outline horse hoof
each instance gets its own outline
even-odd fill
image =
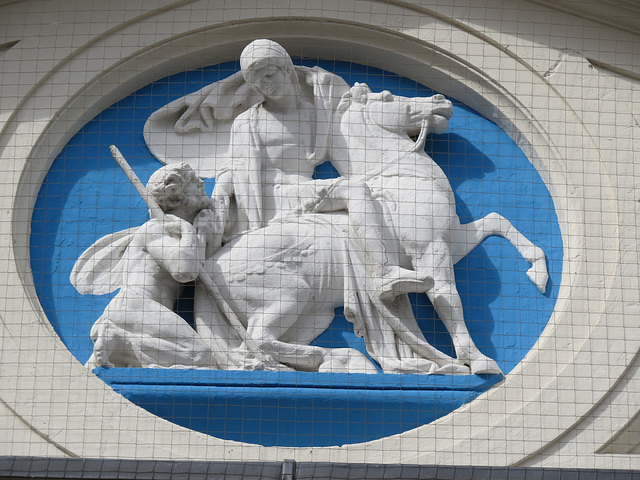
[[[405,374],[432,374],[436,373],[437,365],[432,361],[420,358],[397,360],[384,362],[383,367],[384,373]]]
[[[546,291],[546,287],[549,277],[545,260],[541,259],[534,262],[532,266],[526,273],[528,277],[536,286],[543,295]]]
[[[245,359],[244,365],[242,369],[252,371],[260,370],[269,371],[294,371],[296,370],[284,364],[278,362],[269,355],[264,355],[263,358],[259,359],[251,357]]]
[[[284,364],[264,364],[263,363],[262,368],[258,368],[257,370],[272,371],[276,371],[293,372],[297,370]]]
[[[433,374],[442,375],[467,375],[471,374],[470,368],[466,365],[456,363],[452,363],[443,366],[437,369]]]
[[[344,373],[352,373],[377,374],[378,372],[375,366],[360,352],[352,348],[335,348],[330,349],[323,362],[318,368],[318,372]]]
[[[482,353],[475,347],[468,347],[458,352],[457,358],[458,362],[463,364],[469,367],[472,374],[502,374],[501,369],[495,361]]]
[[[502,374],[501,370],[497,363],[493,360],[485,356],[481,357],[482,358],[472,359],[469,363],[469,368],[473,374]]]

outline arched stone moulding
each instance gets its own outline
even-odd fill
[[[10,228],[3,222],[2,233],[11,235],[0,256],[9,281],[2,316],[4,321],[2,398],[38,435],[59,448],[61,454],[114,457],[261,460],[293,458],[299,461],[316,461],[509,465],[523,460],[555,440],[597,405],[628,366],[635,348],[626,348],[615,361],[594,359],[593,352],[607,352],[607,338],[614,337],[613,329],[624,329],[625,315],[603,335],[606,298],[615,294],[620,281],[615,275],[620,255],[616,248],[603,252],[588,245],[587,237],[618,239],[617,222],[600,218],[605,211],[609,219],[617,215],[616,195],[597,150],[579,116],[538,72],[503,46],[458,23],[416,12],[416,7],[387,6],[405,17],[416,15],[415,25],[391,28],[358,14],[342,19],[339,11],[322,11],[323,18],[313,18],[311,8],[289,9],[287,16],[254,21],[248,9],[234,11],[243,18],[224,19],[230,11],[221,10],[214,21],[210,11],[190,5],[190,18],[208,19],[175,24],[174,17],[187,2],[180,2],[178,7],[136,17],[81,45],[40,80],[9,119],[2,133],[3,211],[11,217]],[[457,411],[429,425],[402,434],[364,444],[325,448],[261,447],[216,439],[176,426],[127,402],[76,362],[52,330],[38,303],[29,269],[28,242],[30,214],[41,183],[53,159],[79,127],[109,105],[142,86],[172,73],[237,58],[242,45],[257,37],[269,37],[282,43],[292,54],[352,61],[386,69],[420,82],[461,101],[488,117],[513,136],[541,174],[554,198],[565,249],[562,286],[555,312],[538,343],[503,383]],[[599,365],[597,389],[587,374],[576,379],[577,372]],[[600,194],[588,196],[584,193],[586,178],[597,179]],[[142,33],[167,22],[173,26],[166,35]],[[584,70],[584,62],[574,58],[569,67]],[[78,71],[87,75],[81,83],[73,83]],[[629,337],[627,328],[626,341],[637,345],[638,339]],[[43,400],[51,406],[43,412]]]

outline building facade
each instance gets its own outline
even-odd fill
[[[639,469],[639,362],[638,200],[635,163],[640,144],[639,8],[623,2],[470,1],[213,1],[91,2],[29,0],[0,2],[0,66],[1,272],[5,278],[0,311],[3,326],[0,353],[0,455],[11,457],[69,457],[166,461],[301,462],[617,469]],[[236,73],[242,48],[259,37],[281,43],[297,65],[322,68],[354,83],[412,98],[441,93],[454,102],[448,133],[427,136],[426,149],[447,175],[456,197],[457,213],[464,224],[497,209],[543,248],[550,279],[541,292],[524,275],[529,267],[509,244],[490,239],[455,268],[468,326],[479,348],[496,360],[504,375],[376,375],[261,371],[217,374],[169,369],[105,369],[93,372],[84,367],[93,347],[88,331],[108,302],[73,292],[68,276],[79,255],[100,237],[146,222],[147,210],[105,149],[116,143],[142,178],[161,166],[146,148],[143,129],[149,115],[167,103]],[[336,327],[315,342],[359,341],[339,312]],[[439,347],[444,329],[420,323],[428,340]],[[412,298],[414,310],[419,317],[422,297]],[[453,346],[442,339],[445,353],[453,355]]]

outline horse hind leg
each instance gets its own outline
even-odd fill
[[[457,360],[469,367],[472,373],[477,374],[499,374],[503,372],[495,361],[481,352],[471,337],[464,320],[462,304],[455,285],[444,285],[443,288],[438,288],[436,283],[436,287],[427,293],[438,315],[445,325],[451,336],[455,348]]]
[[[493,235],[500,236],[508,240],[531,266],[526,273],[529,279],[534,283],[541,293],[545,293],[549,276],[544,251],[533,243],[514,227],[510,221],[499,214],[494,212],[476,221],[466,224],[460,225],[456,231],[452,232],[452,242],[455,246],[454,251],[454,264],[458,262],[486,238]]]
[[[488,357],[480,351],[471,337],[465,322],[462,302],[455,283],[454,266],[453,258],[450,253],[450,247],[446,241],[440,241],[431,243],[423,255],[414,258],[416,270],[423,270],[433,273],[434,286],[427,294],[438,315],[450,334],[455,348],[457,360],[470,368],[471,372],[475,374],[497,374],[502,373],[500,368],[494,360]]]

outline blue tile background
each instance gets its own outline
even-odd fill
[[[293,373],[294,384],[256,385],[255,379],[266,383],[269,376],[280,378],[276,372],[243,372],[243,380],[226,383],[230,372],[175,372],[170,383],[157,382],[159,372],[142,368],[133,377],[101,369],[100,376],[126,397],[150,411],[189,428],[224,438],[266,445],[303,446],[340,445],[379,438],[423,425],[465,404],[498,380],[439,376],[437,388],[423,390],[419,385],[427,381],[424,376],[408,375],[396,390],[369,385],[357,376],[348,382],[353,388],[343,388],[338,378],[314,385],[314,376],[330,379],[334,374]],[[547,253],[550,278],[545,296],[524,275],[529,266],[507,241],[493,236],[485,241],[454,267],[465,311],[465,318],[474,339],[483,352],[496,360],[506,375],[516,366],[535,343],[552,314],[561,280],[563,248],[553,200],[539,175],[519,147],[499,127],[454,99],[455,111],[447,133],[428,137],[426,149],[447,175],[454,189],[459,217],[464,224],[496,211],[512,221],[513,225]],[[147,116],[170,101],[238,71],[239,66],[232,62],[167,77],[144,87],[111,106],[86,124],[68,143],[53,164],[42,185],[32,217],[31,264],[38,297],[52,325],[72,354],[84,364],[92,352],[89,330],[113,296],[80,296],[68,281],[74,262],[88,246],[104,235],[144,223],[148,219],[147,208],[109,153],[108,146],[116,143],[144,183],[160,165],[149,152],[141,135]],[[431,96],[433,91],[408,79],[370,67],[345,62],[297,60],[308,66],[318,65],[343,76],[348,83],[365,82],[375,91],[386,89],[403,96]],[[425,295],[411,295],[414,311],[427,340],[446,353],[454,355],[450,338]],[[320,346],[337,347],[351,346],[364,352],[364,346],[338,308],[333,325],[313,343]],[[335,175],[330,165],[322,165],[317,172],[318,178]],[[181,306],[185,317],[189,319],[189,302]],[[462,382],[463,388],[450,389],[451,383]],[[205,384],[193,377],[196,373],[205,377]],[[211,192],[214,180],[207,180],[207,190]]]

